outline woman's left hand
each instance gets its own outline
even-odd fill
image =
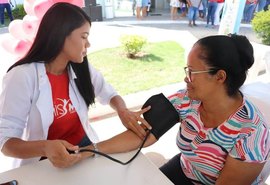
[[[149,106],[145,108],[135,112],[131,111],[127,109],[124,109],[118,112],[118,114],[123,124],[126,128],[131,130],[135,133],[141,138],[143,139],[146,135],[146,131],[145,128],[151,129],[151,125],[143,118],[140,116],[144,113],[151,109],[151,107]]]

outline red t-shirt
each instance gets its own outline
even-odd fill
[[[68,73],[66,72],[60,75],[54,75],[48,72],[47,73],[48,77],[51,85],[54,111],[54,118],[53,122],[49,128],[48,136],[48,140],[60,139],[65,140],[69,142],[74,145],[78,145],[82,139],[85,135],[83,128],[77,113],[71,102],[69,95],[69,80]]]

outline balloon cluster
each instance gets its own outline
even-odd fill
[[[84,6],[84,0],[24,0],[24,9],[26,13],[22,20],[18,19],[13,20],[9,25],[8,30],[9,28],[9,33],[4,36],[1,43],[2,47],[8,52],[12,54],[17,60],[22,57],[27,53],[31,46],[34,40],[41,20],[44,15],[49,8],[54,4],[58,2],[66,2],[82,7]]]

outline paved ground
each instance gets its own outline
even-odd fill
[[[133,17],[128,17],[116,18],[100,22],[94,22],[91,31],[90,36],[91,48],[89,49],[89,53],[104,48],[119,46],[119,37],[124,34],[139,34],[147,37],[150,42],[154,42],[166,40],[174,40],[184,47],[187,51],[197,39],[209,35],[218,34],[218,28],[213,29],[211,28],[205,28],[205,24],[204,21],[198,21],[198,27],[191,28],[187,26],[187,20],[183,18],[176,21],[171,21],[168,13],[163,13],[159,16],[149,16],[144,20],[138,21]],[[91,108],[89,112],[93,126],[98,134],[101,140],[106,139],[124,130],[124,129],[119,120],[108,107],[97,104],[95,108]],[[155,157],[159,156],[168,159],[175,155],[178,151],[175,144],[175,139],[178,128],[179,125],[176,125],[168,132],[155,144],[143,150],[143,153],[147,153]],[[160,87],[130,95],[124,97],[129,107],[133,109],[138,109],[151,95],[162,92],[166,95],[170,94],[181,88],[185,85],[182,81],[178,83],[166,86]],[[0,47],[0,54],[1,58],[0,65],[0,77],[2,78],[8,66],[12,65],[12,56]],[[242,25],[239,33],[247,36],[251,41],[259,43],[259,41],[249,25]],[[9,161],[0,157],[0,172],[9,168],[7,162]],[[8,28],[0,28],[0,42],[8,31]]]
[[[135,25],[140,26],[157,28],[169,30],[187,30],[193,35],[197,38],[201,38],[208,35],[217,34],[218,26],[214,29],[210,28],[205,28],[205,21],[198,19],[198,27],[194,27],[192,28],[188,27],[187,22],[188,22],[186,17],[180,19],[175,21],[171,21],[170,18],[169,9],[168,11],[156,12],[150,13],[148,17],[144,20],[138,22],[134,16],[118,17],[111,19],[106,19],[101,23],[108,24],[115,23],[115,27],[119,21],[125,24]],[[242,24],[239,31],[239,34],[246,35],[251,41],[255,42],[260,43],[260,41],[256,36],[253,31],[250,24]],[[1,33],[5,33],[9,30],[6,28],[0,28],[0,35]]]
[[[159,16],[151,16],[151,14],[144,20],[137,22],[139,21],[134,21],[136,17],[121,17],[112,19],[112,21],[119,21],[124,22],[122,21],[130,22],[130,24],[135,24],[138,26],[151,27],[164,29],[171,30],[188,30],[194,37],[199,38],[206,37],[204,36],[210,35],[217,34],[218,30],[218,26],[214,29],[205,27],[205,21],[200,19],[197,20],[198,26],[196,27],[192,27],[192,28],[188,26],[188,22],[186,17],[180,19],[175,21],[170,20],[170,16],[168,12],[161,12]],[[240,31],[239,29],[239,34],[246,35],[249,39],[249,40],[254,42],[261,43],[261,42],[256,36],[254,33],[250,24],[241,24]]]

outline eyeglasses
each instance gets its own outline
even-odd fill
[[[188,67],[184,67],[184,69],[186,76],[187,77],[189,82],[192,82],[191,77],[192,73],[193,74],[208,73],[216,70],[214,69],[205,70],[191,71]]]

